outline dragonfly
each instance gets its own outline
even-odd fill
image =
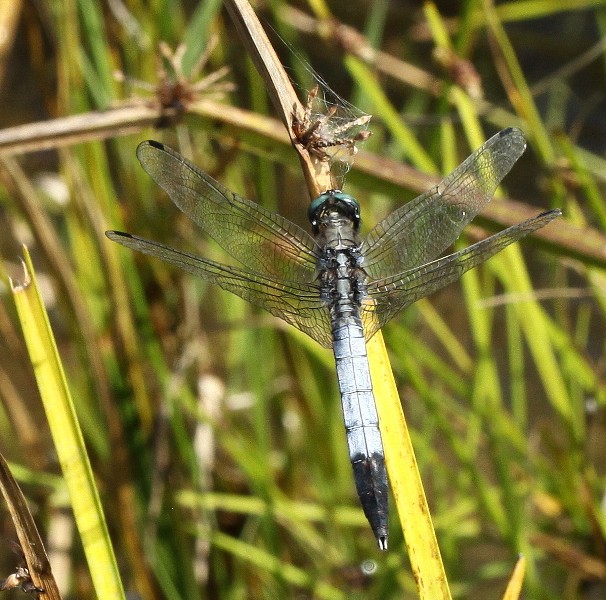
[[[542,213],[451,254],[441,256],[455,242],[467,224],[487,205],[499,184],[527,147],[522,131],[511,127],[494,135],[435,187],[395,210],[362,237],[360,233],[361,205],[350,195],[336,189],[326,191],[310,203],[308,210],[311,235],[294,223],[252,201],[233,193],[178,153],[157,141],[145,141],[138,146],[137,156],[145,171],[168,193],[175,205],[231,256],[239,265],[224,264],[121,231],[106,231],[108,238],[126,247],[161,260],[215,284],[293,325],[323,346],[333,350],[348,448],[358,497],[381,550],[388,549],[388,479],[365,342],[397,314],[416,301],[448,285],[511,244],[551,222],[562,213],[557,209]]]

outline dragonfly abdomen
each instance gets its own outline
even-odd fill
[[[355,306],[350,304],[343,312],[340,318],[336,314],[333,323],[333,347],[350,459],[354,473],[356,489],[364,511],[381,549],[387,549],[388,519],[387,474],[385,468],[384,453],[373,392],[362,324]]]

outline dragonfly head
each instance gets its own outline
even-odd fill
[[[329,190],[312,201],[308,209],[308,217],[315,235],[319,232],[321,224],[331,217],[339,216],[348,219],[353,225],[354,230],[358,230],[360,223],[360,205],[353,197],[338,190]]]

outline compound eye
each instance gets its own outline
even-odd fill
[[[353,221],[356,229],[359,227],[361,218],[360,215],[360,206],[358,202],[352,196],[343,193],[335,194],[335,199],[339,201],[344,209],[345,214]]]
[[[332,192],[325,192],[311,202],[308,208],[308,218],[312,226],[316,226],[321,212],[325,204],[332,196]]]

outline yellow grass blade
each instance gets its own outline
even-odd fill
[[[49,321],[37,284],[30,255],[24,246],[25,281],[20,284],[11,283],[14,300],[54,443],[68,489],[73,510],[97,596],[106,600],[112,600],[125,598],[99,497],[72,400]]]
[[[379,330],[367,344],[372,380],[380,421],[380,428],[384,446],[387,470],[405,540],[412,569],[421,600],[438,600],[451,598],[435,534],[407,427],[381,332]]]
[[[526,564],[526,559],[522,556],[520,556],[517,562],[503,597],[503,600],[517,600],[519,599],[524,579]]]

